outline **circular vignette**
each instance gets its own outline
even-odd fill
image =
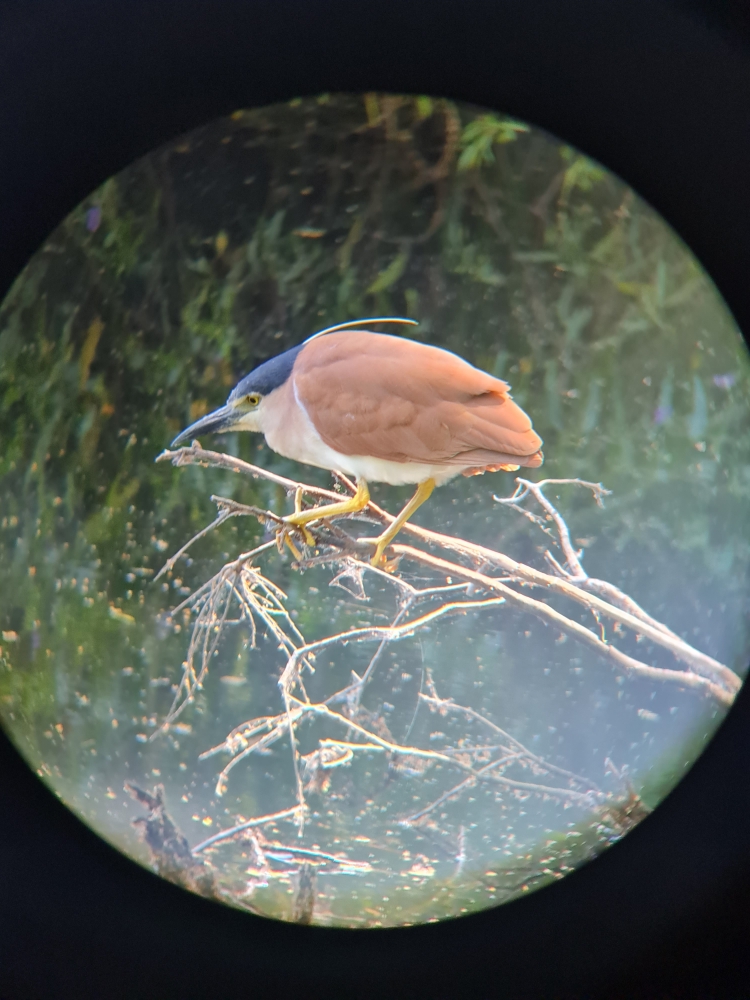
[[[197,893],[276,919],[364,929],[431,922],[505,903],[564,877],[638,825],[687,771],[739,692],[748,642],[742,618],[749,553],[741,545],[750,365],[732,319],[693,257],[638,195],[594,162],[519,120],[438,97],[336,93],[231,113],[160,148],[105,182],[55,228],[0,306],[4,399],[0,716],[33,767],[66,803],[121,849]],[[283,528],[286,491],[327,515],[328,458],[306,438],[250,437],[284,400],[286,378],[338,457],[336,469],[371,480],[370,524],[407,502],[404,486],[434,475],[439,487],[373,566],[353,501],[323,523]],[[419,383],[422,357],[499,394],[494,426],[466,394],[434,401]],[[352,432],[379,458],[433,448],[435,469],[349,458]],[[365,369],[351,352],[334,369],[304,373],[334,345],[378,352]],[[221,405],[231,387],[252,369],[238,409]],[[508,421],[524,420],[528,409],[537,433],[508,437]],[[452,452],[429,436],[438,417],[450,426]],[[401,385],[391,364],[395,352],[415,366]],[[404,432],[388,405],[413,414]],[[446,348],[492,375],[471,373]],[[393,318],[348,321],[364,312]]]
[[[736,155],[733,159],[725,158],[713,165],[721,178],[719,187],[705,199],[703,213],[691,211],[689,190],[672,181],[673,176],[685,176],[676,169],[681,152],[688,148],[689,125],[687,113],[682,113],[673,93],[658,86],[660,81],[649,75],[648,69],[655,71],[646,58],[632,74],[620,70],[614,95],[610,88],[615,86],[606,66],[602,69],[596,99],[580,100],[573,83],[563,81],[555,90],[555,99],[551,103],[548,84],[531,86],[524,80],[527,90],[514,98],[501,100],[498,88],[512,94],[514,85],[509,77],[515,65],[509,61],[505,68],[509,76],[505,77],[495,68],[496,81],[494,85],[477,86],[477,93],[465,94],[465,84],[451,80],[450,66],[443,71],[447,84],[435,89],[462,94],[488,105],[505,107],[534,121],[541,121],[554,131],[568,136],[588,152],[595,153],[605,162],[635,182],[639,169],[642,176],[637,186],[689,240],[718,282],[741,322],[745,308],[742,282],[738,271],[740,254],[735,250],[743,245],[743,235],[740,229],[743,212],[741,197],[728,194],[733,187],[732,173],[743,161],[740,147],[735,146]],[[738,760],[740,751],[731,741],[741,741],[739,726],[746,699],[742,696],[733,714],[704,759],[698,765],[686,785],[680,788],[665,808],[626,844],[617,848],[594,868],[581,873],[570,881],[570,889],[550,891],[548,903],[530,900],[515,909],[513,933],[533,935],[532,929],[524,921],[528,918],[538,929],[540,920],[554,916],[552,898],[570,902],[575,896],[574,882],[581,887],[580,892],[593,892],[582,911],[591,921],[584,936],[588,944],[597,940],[598,927],[604,926],[603,913],[596,910],[597,888],[615,889],[618,883],[617,865],[622,864],[621,873],[640,862],[653,874],[647,881],[652,889],[660,885],[663,889],[651,898],[652,903],[648,933],[656,935],[680,908],[705,896],[709,879],[731,870],[740,845],[733,840],[731,831],[740,825],[730,822],[731,809],[743,809],[742,785],[735,782],[732,798],[720,795],[720,782],[712,779],[722,770],[721,760]],[[680,77],[681,60],[675,60],[673,79],[678,79],[684,88],[681,97],[695,84],[694,106],[713,111],[713,116],[706,115],[708,135],[715,137],[717,146],[721,148],[723,136],[727,138],[732,134],[731,122],[739,119],[739,109],[733,102],[741,90],[736,81],[746,79],[742,58],[735,52],[723,48],[715,38],[698,37],[698,30],[672,13],[660,11],[649,21],[645,7],[641,12],[653,38],[660,39],[680,37],[686,41],[682,52],[695,53],[693,78]],[[607,42],[618,45],[628,37],[631,51],[634,44],[647,56],[649,44],[640,33],[641,28],[632,21],[622,21],[609,33],[601,22],[587,20],[586,14],[603,10],[597,5],[580,5],[575,13],[583,12],[580,23],[560,22],[555,23],[554,35],[549,44],[550,49],[568,55],[578,55],[583,47],[607,49]],[[616,141],[612,139],[610,130],[601,117],[595,118],[593,104],[606,106],[609,100],[622,111],[618,95],[627,95],[627,100],[636,102],[643,93],[665,103],[658,106],[644,106],[628,111],[626,104],[621,116],[622,123],[634,130],[639,126],[643,149],[651,147],[655,154],[652,163],[665,151],[660,136],[665,109],[674,127],[670,131],[670,149],[666,158],[662,158],[659,172],[650,174],[644,157],[634,165],[627,150],[618,147],[618,141],[632,151],[638,144],[628,140],[628,127]],[[17,232],[22,228],[20,221],[39,219],[35,205],[47,207],[47,220],[33,235],[33,225],[23,227],[25,235],[12,245],[19,257],[7,275],[8,283],[23,262],[24,255],[30,253],[60,216],[76,201],[77,197],[60,197],[60,190],[52,176],[49,191],[41,198],[37,197],[23,205],[9,204],[6,218],[16,220]],[[162,118],[158,136],[136,139],[126,155],[120,157],[115,153],[108,169],[94,170],[94,176],[82,182],[77,190],[79,198],[100,179],[166,134],[173,134],[186,126],[206,118],[205,107],[199,107],[192,122],[172,119],[168,124]],[[611,968],[619,960],[633,955],[636,946],[632,935],[615,936],[616,944],[598,938],[600,968]],[[510,934],[508,921],[494,914],[491,919],[467,922],[465,933],[458,924],[450,929],[452,943],[462,942],[464,947],[481,940],[482,928],[496,928],[501,926]],[[575,123],[568,115],[568,129],[555,123],[555,111],[549,104],[556,104],[558,97],[569,97],[574,92],[577,98]],[[573,981],[578,974],[573,938],[562,941],[557,937],[558,947],[572,949],[559,953],[563,962],[561,976],[569,975]],[[711,104],[713,95],[700,92],[698,84],[707,63],[704,58],[720,71],[711,78],[717,92],[723,87],[722,102]],[[680,876],[675,883],[668,883],[672,893],[667,892],[668,866],[649,868],[648,859],[653,863],[670,842],[669,856],[680,869]],[[715,868],[702,867],[700,877],[695,866],[690,863],[690,857],[700,856],[700,839],[709,838],[716,848],[710,859]],[[681,808],[690,813],[689,799],[695,795],[711,805],[690,824],[679,820]],[[224,80],[226,97],[217,97],[219,106],[214,111],[226,110],[236,102],[236,81]],[[693,162],[693,176],[697,177],[711,159],[711,150],[696,150],[697,160]],[[411,61],[412,71],[426,74],[437,72],[432,66],[420,66],[419,57]],[[617,917],[625,927],[629,920],[627,908],[624,904],[619,907]],[[443,941],[442,934],[449,929],[434,929],[431,938],[419,937],[424,941]],[[518,19],[512,27],[520,31],[531,30],[531,24]],[[54,164],[55,148],[50,143],[48,164]],[[517,53],[528,51],[523,49],[517,34],[514,39]],[[31,150],[21,142],[17,148],[25,157]],[[68,125],[74,124],[69,115],[58,118]],[[78,119],[81,128],[87,127],[85,114]],[[391,89],[397,89],[388,78],[382,82]],[[71,127],[70,134],[75,139],[82,134]],[[720,232],[722,238],[710,239],[710,232]],[[611,155],[603,155],[602,151],[610,143]],[[519,970],[517,982],[528,981]],[[628,894],[621,892],[618,898],[627,902]],[[660,62],[661,68],[668,64],[668,56]],[[125,31],[121,38],[136,38]],[[107,39],[107,33],[101,28],[101,39]],[[177,79],[177,69],[172,65],[173,78]],[[44,34],[36,36],[36,40],[46,41]],[[71,42],[67,51],[72,53],[76,51]],[[342,63],[344,72],[355,72]],[[51,40],[60,36],[53,33],[46,37]],[[345,22],[341,30],[344,38],[347,27]],[[16,80],[25,79],[22,73],[17,73]],[[619,885],[624,888],[628,881],[626,877]],[[708,217],[709,207],[715,214],[713,218]],[[589,116],[581,112],[584,108],[592,112]],[[67,170],[62,172],[67,178],[73,175]],[[12,211],[22,207],[26,214]],[[477,45],[481,45],[481,38],[474,36]],[[696,838],[692,840],[685,836],[685,831]],[[678,849],[685,852],[682,856],[674,854]],[[304,33],[301,28],[298,36],[301,42]],[[97,163],[95,157],[89,157],[89,163]],[[671,170],[664,167],[664,163],[673,165]],[[85,101],[85,94],[79,91],[79,96]],[[561,919],[556,926],[561,927],[565,922]],[[726,836],[718,834],[720,829],[726,832]],[[434,29],[439,35],[441,24]],[[532,36],[538,43],[538,32]],[[157,32],[152,32],[151,37],[159,37]],[[547,13],[552,13],[551,8],[544,8]],[[632,169],[624,168],[628,161]],[[216,92],[222,88],[217,82]],[[283,85],[278,96],[283,96]],[[294,90],[286,89],[287,96]],[[606,882],[609,876],[615,882]],[[76,159],[72,154],[68,162]],[[25,162],[19,158],[16,164]],[[570,912],[566,909],[566,921]],[[524,111],[525,102],[529,109]]]

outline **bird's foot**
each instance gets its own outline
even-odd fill
[[[302,559],[302,554],[297,547],[292,539],[292,536],[295,530],[300,531],[304,539],[305,544],[310,548],[314,548],[315,544],[315,539],[308,529],[302,527],[282,525],[276,533],[276,542],[279,553],[283,552],[284,544],[298,561]]]
[[[386,571],[392,572],[398,564],[400,556],[390,563],[384,562],[384,551],[397,535],[402,527],[412,515],[430,496],[436,484],[434,479],[430,478],[419,483],[415,494],[402,510],[398,516],[382,533],[378,538],[370,540],[375,543],[375,551],[371,559],[371,565],[383,568],[392,567]]]
[[[284,525],[277,530],[275,538],[278,552],[282,555],[285,545],[290,551],[295,559],[300,560],[302,556],[292,540],[290,531]]]
[[[375,551],[370,559],[370,564],[374,567],[379,568],[383,568],[383,564],[387,561],[384,552],[386,545],[381,544],[381,542],[375,539],[376,543]]]
[[[294,528],[301,533],[307,546],[313,548],[316,543],[315,538],[308,528],[303,524],[295,525],[294,522],[287,522]]]
[[[380,539],[367,539],[375,545],[375,551],[370,559],[370,563],[372,566],[388,573],[392,573],[397,569],[401,556],[396,556],[390,559],[386,556],[385,552],[391,540],[390,538]]]
[[[304,538],[306,546],[314,547],[315,543],[314,537],[305,525],[311,520],[310,511],[303,511],[302,504],[304,491],[302,486],[297,488],[295,495],[295,505],[294,514],[286,516],[282,519],[285,524],[301,532]]]
[[[298,530],[303,534],[306,544],[314,547],[315,541],[306,526],[312,522],[328,518],[336,517],[358,512],[367,506],[370,498],[367,483],[359,479],[355,495],[343,501],[329,504],[325,504],[302,510],[302,488],[298,488],[295,497],[295,512],[282,518],[283,523]]]
[[[379,568],[389,574],[394,574],[398,568],[402,557],[398,555],[390,559],[383,557]]]

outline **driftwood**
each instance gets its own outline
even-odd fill
[[[233,517],[255,517],[277,537],[235,557],[170,613],[192,616],[189,646],[173,702],[158,732],[167,732],[201,689],[228,622],[245,621],[253,645],[259,628],[275,639],[282,657],[278,713],[245,721],[200,757],[228,756],[217,777],[217,794],[223,794],[235,766],[283,739],[290,745],[296,799],[284,811],[243,821],[193,847],[192,856],[237,838],[253,840],[259,878],[274,876],[273,857],[297,858],[298,883],[295,920],[312,920],[316,871],[362,872],[370,867],[341,855],[276,844],[269,849],[261,829],[282,820],[294,822],[300,834],[309,817],[308,794],[325,788],[333,769],[347,765],[359,754],[385,754],[393,766],[417,774],[438,763],[456,779],[432,801],[394,820],[407,828],[426,823],[443,803],[460,798],[467,790],[481,785],[524,797],[530,794],[587,809],[618,837],[642,817],[647,809],[630,787],[619,798],[601,790],[594,782],[545,761],[479,711],[440,697],[429,671],[418,703],[432,713],[461,715],[466,725],[493,737],[491,745],[470,739],[435,749],[394,740],[384,724],[361,705],[385,647],[419,632],[442,618],[506,606],[526,613],[590,649],[617,672],[689,690],[729,708],[742,684],[738,674],[682,639],[613,584],[587,576],[564,519],[545,494],[545,487],[566,484],[587,489],[599,505],[608,493],[601,484],[570,480],[546,480],[536,483],[519,478],[513,496],[494,500],[530,519],[559,546],[563,560],[545,552],[549,573],[519,562],[501,552],[407,523],[390,550],[391,562],[384,570],[370,566],[371,543],[344,530],[352,514],[307,525],[314,541],[284,525],[280,515],[217,496],[218,517],[170,558],[161,572],[168,574],[196,540]],[[368,579],[393,588],[397,610],[389,625],[369,625],[308,642],[292,619],[285,594],[261,568],[262,560],[286,542],[295,555],[298,570],[322,564],[332,569],[331,583],[366,601]],[[194,446],[160,454],[158,461],[220,468],[277,484],[299,503],[341,500],[341,493],[297,482],[222,453]],[[374,644],[374,652],[361,676],[353,671],[349,683],[314,701],[309,698],[303,681],[321,651],[353,643]],[[627,632],[669,653],[674,664],[664,667],[630,655],[619,646]],[[315,750],[302,756],[299,747],[300,730],[311,720],[323,721],[328,731]],[[553,606],[549,598],[563,598],[591,613],[590,627]],[[370,520],[378,531],[394,518],[372,501],[356,520]],[[419,589],[405,578],[405,568],[416,567],[433,582]],[[339,487],[353,492],[354,484],[337,472]]]

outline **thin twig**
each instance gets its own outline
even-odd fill
[[[194,855],[224,840],[230,839],[245,830],[275,822],[282,819],[295,817],[299,807],[295,806],[288,809],[249,820],[228,829],[221,831],[205,840],[192,848],[192,854]]]
[[[283,691],[291,691],[297,676],[298,666],[303,657],[310,653],[314,653],[335,643],[368,640],[383,639],[394,641],[409,636],[432,621],[447,614],[460,612],[465,613],[467,609],[492,607],[504,603],[503,598],[491,598],[479,601],[454,602],[440,607],[418,618],[401,625],[391,626],[371,626],[351,630],[345,633],[338,633],[294,650],[290,657],[279,681],[279,685]]]
[[[549,479],[536,483],[517,477],[518,488],[510,498],[492,497],[498,502],[508,506],[515,506],[518,511],[529,518],[548,534],[553,535],[541,519],[520,505],[528,495],[532,495],[553,520],[558,530],[559,541],[569,569],[563,569],[548,550],[544,555],[560,576],[585,589],[599,594],[611,603],[651,626],[666,633],[681,642],[680,637],[665,625],[646,613],[635,601],[610,582],[590,578],[580,563],[581,553],[573,549],[567,524],[555,507],[542,491],[546,485],[579,485],[591,490],[598,505],[603,506],[602,497],[611,493],[601,485],[574,479]]]
[[[191,447],[183,447],[173,451],[166,449],[156,457],[155,462],[169,461],[176,467],[191,465],[222,468],[257,479],[261,478],[281,486],[291,495],[301,486],[305,493],[337,501],[341,500],[341,494],[322,488],[297,482],[246,462],[228,454],[205,449],[194,442]]]
[[[234,512],[222,510],[214,521],[195,535],[172,556],[166,562],[154,577],[152,582],[156,582],[165,574],[171,571],[176,563],[188,550],[194,543],[233,516]]]
[[[553,771],[582,784],[591,786],[599,791],[598,787],[588,779],[543,760],[528,749],[515,738],[483,715],[470,707],[456,704],[452,699],[440,699],[436,694],[428,695],[421,693],[419,697],[426,703],[432,706],[441,712],[450,711],[460,712],[471,718],[475,719],[505,738],[520,751],[522,755],[544,767],[545,769]]]

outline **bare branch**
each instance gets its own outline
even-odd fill
[[[283,691],[291,691],[296,679],[299,663],[307,654],[318,651],[335,643],[368,640],[381,640],[394,641],[405,637],[432,621],[447,614],[460,612],[465,613],[467,609],[492,607],[504,603],[503,598],[491,598],[479,601],[456,602],[444,605],[420,617],[402,625],[390,626],[371,626],[333,635],[296,649],[290,657],[279,681],[279,685]]]
[[[534,483],[519,477],[515,480],[519,485],[515,493],[509,498],[503,498],[493,495],[493,499],[507,506],[513,506],[548,534],[552,534],[541,519],[520,505],[527,496],[532,495],[547,513],[557,527],[560,545],[566,558],[568,569],[563,568],[548,550],[545,557],[561,577],[587,590],[597,593],[614,605],[653,627],[680,641],[679,637],[665,625],[650,616],[632,599],[613,584],[589,577],[580,562],[581,554],[573,549],[567,524],[554,506],[542,491],[546,485],[580,485],[591,490],[598,505],[603,506],[602,496],[611,494],[600,485],[578,480],[550,479]]]
[[[228,511],[222,510],[214,521],[195,535],[172,556],[167,561],[153,578],[153,582],[157,581],[165,574],[171,571],[176,563],[194,543],[234,515]]]
[[[726,695],[734,697],[742,684],[740,678],[729,668],[691,646],[669,630],[652,623],[650,616],[639,617],[632,612],[639,608],[634,601],[618,601],[631,609],[617,607],[570,581],[517,562],[504,554],[463,540],[424,529],[407,522],[402,530],[425,541],[448,549],[456,555],[468,557],[476,564],[499,567],[519,581],[563,595],[610,619],[665,648],[707,681],[710,685],[687,683],[711,691],[722,688],[725,695],[719,699],[727,703]],[[176,465],[189,464],[214,465],[278,483],[291,493],[301,487],[306,493],[339,500],[338,494],[294,482],[222,453],[205,451],[196,445],[173,452],[164,452],[157,460],[172,460]],[[592,490],[598,503],[608,491],[598,484],[574,480],[545,480],[546,484],[580,484]],[[517,504],[526,491],[538,490],[538,485],[522,479],[512,501]],[[395,518],[371,501],[366,509],[384,522],[392,522]],[[353,491],[355,485],[339,472],[336,477]],[[633,659],[609,655],[624,665]],[[667,679],[671,673],[685,673],[669,671],[664,675],[652,674],[653,678]],[[557,517],[565,524],[559,514],[555,511]]]
[[[652,667],[628,655],[601,639],[583,625],[568,618],[550,606],[516,591],[496,579],[431,555],[409,546],[395,544],[391,547],[396,553],[433,567],[453,576],[460,576],[505,597],[509,603],[533,614],[548,624],[553,624],[561,630],[596,650],[599,654],[622,667],[628,672],[658,680],[671,681],[710,693],[724,704],[731,705],[734,699],[734,692],[705,676],[693,672]],[[581,593],[580,601],[594,610],[599,610],[598,605],[605,603],[592,596]],[[740,680],[727,668],[717,663],[721,680],[726,673],[736,680],[736,689],[740,687]],[[667,646],[670,637],[661,635],[661,644]],[[639,630],[646,635],[646,626]],[[623,617],[631,617],[623,612]]]
[[[169,461],[176,467],[191,465],[222,468],[240,474],[246,475],[255,480],[261,478],[281,486],[291,495],[301,486],[305,493],[337,501],[341,499],[340,494],[323,488],[302,484],[253,465],[233,456],[223,453],[204,449],[194,441],[192,446],[180,448],[174,451],[165,450],[156,457],[155,462]]]
[[[288,809],[249,820],[213,835],[192,848],[192,854],[195,855],[216,844],[234,837],[246,830],[278,821],[278,820],[295,817],[299,807],[295,806]]]
[[[570,779],[593,788],[599,792],[599,788],[588,779],[559,767],[543,760],[525,747],[518,740],[480,713],[470,707],[458,705],[451,699],[441,699],[435,694],[426,695],[420,692],[419,698],[442,713],[449,711],[459,712],[484,724],[503,737],[525,757],[541,765],[546,769],[560,774]]]
[[[590,490],[599,505],[608,492],[599,484],[570,480],[518,481],[514,495],[497,501],[520,512],[561,546],[563,561],[546,552],[550,573],[516,561],[503,553],[407,523],[402,530],[434,550],[399,543],[391,544],[388,571],[369,565],[373,540],[354,537],[343,529],[350,516],[324,517],[326,501],[340,499],[340,493],[301,484],[223,454],[193,447],[160,455],[160,460],[219,467],[281,485],[301,505],[303,492],[322,504],[320,521],[310,523],[291,569],[330,568],[329,586],[340,587],[366,609],[375,596],[390,595],[390,624],[365,624],[308,641],[290,613],[287,596],[258,562],[276,546],[274,539],[234,558],[178,606],[167,620],[180,613],[192,622],[187,652],[173,704],[156,735],[167,731],[202,688],[228,626],[245,623],[250,649],[255,648],[258,629],[273,640],[280,657],[278,712],[250,719],[233,729],[222,742],[200,754],[201,761],[222,753],[228,757],[217,776],[216,794],[224,795],[232,769],[255,754],[267,753],[280,741],[289,748],[296,805],[242,822],[206,839],[193,849],[193,855],[235,839],[249,840],[257,860],[244,891],[249,894],[272,879],[286,880],[297,871],[310,882],[315,874],[360,874],[372,866],[321,850],[318,845],[294,847],[265,840],[262,828],[279,820],[293,821],[301,838],[306,826],[319,823],[306,797],[325,794],[335,774],[367,755],[381,756],[387,773],[415,779],[434,768],[426,789],[443,775],[453,775],[444,787],[399,822],[402,828],[418,826],[424,835],[436,828],[438,809],[480,785],[490,796],[526,798],[531,795],[581,809],[620,834],[646,813],[633,789],[624,804],[585,777],[546,761],[477,709],[438,695],[429,668],[423,674],[412,719],[402,742],[392,735],[380,710],[372,711],[362,703],[389,644],[409,639],[448,616],[514,608],[583,644],[626,674],[707,694],[726,706],[731,705],[741,680],[734,672],[688,644],[611,583],[587,577],[564,518],[543,491],[547,486],[578,485]],[[350,682],[330,686],[318,678],[315,698],[309,697],[303,680],[321,652],[370,642],[376,645],[365,666],[349,670]],[[432,712],[464,717],[462,739],[435,748],[409,742],[417,711],[422,703]],[[161,574],[168,572],[193,543],[230,517],[251,516],[277,531],[277,540],[290,531],[281,515],[215,495],[219,516],[169,559]],[[623,627],[669,652],[686,667],[670,669],[639,660],[613,644]],[[568,598],[591,613],[600,625],[596,630],[552,606],[551,595]],[[372,501],[357,517],[383,526],[394,519]],[[418,566],[421,586],[399,568]],[[339,472],[335,477],[344,489],[354,491],[354,484]],[[617,624],[611,640],[605,635],[603,621]],[[465,858],[465,830],[460,836],[459,858]],[[541,513],[526,509],[525,503],[537,504]],[[478,740],[470,736],[472,726],[479,727]],[[301,875],[296,898],[303,898]]]

